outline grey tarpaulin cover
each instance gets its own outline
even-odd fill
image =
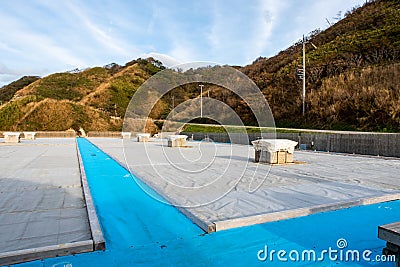
[[[241,226],[240,218],[254,217],[254,220],[247,220],[244,224],[256,223],[260,216],[282,212],[296,211],[286,216],[293,218],[293,214],[304,215],[333,207],[342,207],[390,200],[399,198],[400,181],[398,175],[400,160],[387,160],[378,158],[324,153],[303,152],[295,151],[295,159],[305,164],[276,166],[254,163],[254,150],[252,146],[206,143],[208,142],[190,142],[187,148],[166,148],[166,141],[156,140],[145,144],[127,140],[92,138],[91,141],[120,162],[125,163],[123,144],[127,163],[136,176],[155,189],[171,203],[190,213],[192,219],[201,226],[217,225],[217,229],[235,227],[235,223],[225,227],[223,222],[237,221],[237,226]],[[278,219],[283,217],[274,216]]]
[[[91,240],[91,235],[83,196],[74,138],[50,139],[25,140],[19,144],[10,144],[0,143],[0,253],[25,249],[36,248],[80,241]]]

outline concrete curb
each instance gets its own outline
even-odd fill
[[[78,145],[75,139],[76,144],[77,154],[81,176],[81,180],[83,189],[84,197],[86,203],[86,207],[88,215],[89,223],[93,240],[93,250],[105,250],[105,242],[103,234],[100,225],[91,194],[87,179],[86,174],[84,167],[83,162]]]
[[[82,241],[49,246],[42,247],[36,248],[13,251],[8,252],[0,253],[0,266],[4,265],[8,265],[30,261],[60,256],[64,256],[78,253],[89,252],[93,251],[93,240],[85,240],[87,241]]]
[[[386,194],[381,196],[361,198],[361,199],[345,201],[310,207],[275,212],[233,219],[214,222],[217,231],[225,230],[233,228],[241,227],[270,222],[300,217],[323,212],[338,210],[358,206],[368,205],[398,200],[400,199],[400,194],[397,190],[394,194]]]

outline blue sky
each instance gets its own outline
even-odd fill
[[[306,34],[317,28],[324,29],[328,27],[327,19],[333,22],[339,11],[345,12],[355,6],[362,4],[365,0],[235,0],[231,1],[213,0],[198,1],[170,0],[159,1],[125,0],[59,0],[19,0],[7,1],[0,1],[0,86],[15,80],[24,75],[35,75],[44,76],[51,73],[95,66],[101,66],[114,62],[122,65],[139,57],[153,56],[161,60],[167,66],[194,61],[206,61],[232,65],[247,65],[260,56],[272,56],[299,40],[304,32]]]

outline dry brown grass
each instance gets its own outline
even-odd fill
[[[335,123],[342,122],[352,125],[361,129],[367,129],[374,128],[377,130],[400,130],[400,63],[387,66],[379,66],[371,67],[358,71],[352,71],[324,80],[321,87],[313,90],[308,94],[307,101],[309,110],[310,120],[317,120],[321,121],[325,118],[326,125],[320,126],[331,126]]]
[[[51,99],[45,99],[38,103],[32,103],[31,108],[20,120],[18,124],[18,130],[40,130],[47,131],[66,130],[70,128],[78,129],[81,127],[87,131],[114,130],[122,125],[122,122],[117,123],[113,122],[106,116],[99,111],[89,107],[77,104],[71,101],[65,100],[60,101]]]

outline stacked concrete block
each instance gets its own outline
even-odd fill
[[[121,133],[122,139],[131,139],[131,134],[132,136],[131,132],[123,132]]]
[[[24,134],[25,139],[28,140],[35,140],[36,138],[36,132],[23,132]]]
[[[186,135],[172,135],[168,136],[168,147],[185,147],[186,145],[186,140],[188,136]]]
[[[20,133],[18,132],[4,132],[3,135],[6,143],[19,143],[20,141]]]
[[[293,163],[293,156],[294,148],[297,144],[297,142],[291,140],[283,139],[261,139],[252,142],[255,150],[255,162],[267,163],[272,164],[280,164]]]
[[[150,136],[150,134],[148,133],[139,133],[135,136],[137,136],[137,141],[140,142],[149,142]]]

